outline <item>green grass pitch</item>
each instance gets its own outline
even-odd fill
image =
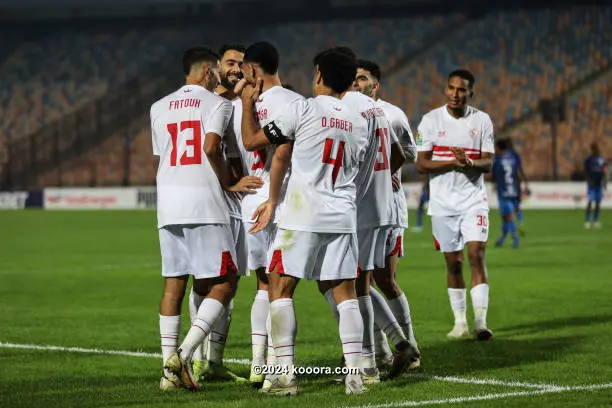
[[[365,395],[344,396],[343,387],[330,383],[331,377],[301,377],[301,395],[291,399],[268,399],[247,386],[224,383],[203,384],[201,393],[178,392],[165,394],[158,390],[162,359],[59,350],[10,348],[7,344],[72,347],[159,353],[158,306],[162,285],[155,218],[153,211],[98,211],[92,212],[2,211],[0,221],[0,407],[216,407],[346,407],[459,406],[496,407],[595,407],[612,405],[612,232],[612,212],[602,213],[603,230],[584,230],[582,211],[529,211],[525,213],[527,235],[519,250],[488,248],[487,258],[491,290],[488,322],[496,337],[490,342],[448,341],[445,336],[453,320],[445,287],[445,272],[442,256],[433,250],[429,224],[421,234],[406,233],[405,256],[400,265],[399,280],[410,301],[417,338],[422,354],[422,368],[415,374],[375,386]],[[325,302],[310,282],[301,282],[297,292],[298,334],[296,348],[298,365],[336,366],[342,356],[336,326]],[[255,290],[255,278],[245,278],[240,281],[225,358],[250,358],[250,306]],[[491,214],[491,243],[499,236],[499,216]],[[248,365],[230,364],[231,368],[247,377]],[[188,319],[185,313],[182,329],[186,332]]]

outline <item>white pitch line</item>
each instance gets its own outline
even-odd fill
[[[478,401],[494,400],[517,397],[542,395],[565,392],[585,391],[612,388],[612,383],[607,383],[603,384],[598,384],[579,386],[555,387],[550,387],[538,390],[528,391],[522,391],[469,396],[467,397],[459,397],[444,399],[416,401],[402,401],[380,404],[371,404],[359,406],[348,406],[343,408],[395,408],[434,405],[454,404]]]
[[[493,379],[467,378],[448,376],[427,375],[425,374],[414,373],[408,375],[409,377],[424,378],[442,381],[468,384],[493,385],[521,388],[533,388],[538,389],[554,387],[560,387],[556,384],[534,383],[530,383],[514,381],[505,381]]]
[[[150,353],[134,351],[118,350],[109,350],[74,347],[68,347],[48,345],[16,344],[12,343],[0,342],[0,348],[27,349],[45,351],[57,351],[92,354],[117,355],[135,357],[157,358],[161,359],[162,357],[161,353]],[[251,361],[247,359],[231,359],[224,359],[225,362],[239,364],[250,365]]]

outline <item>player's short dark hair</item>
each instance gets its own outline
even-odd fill
[[[350,47],[346,46],[336,46],[328,50],[329,51],[333,50],[341,53],[347,55],[347,56],[356,60],[357,58],[356,54],[354,52]]]
[[[453,71],[449,74],[448,79],[449,80],[453,77],[458,77],[468,81],[468,85],[471,89],[474,85],[475,81],[475,77],[472,73],[472,72],[466,69],[458,69]]]
[[[357,63],[355,58],[348,55],[344,52],[332,49],[318,53],[313,60],[314,64],[318,69],[321,74],[324,84],[329,87],[335,92],[340,93],[344,92],[353,84],[357,69]]]
[[[372,61],[363,59],[359,59],[358,61],[357,59],[357,67],[365,70],[369,71],[372,76],[379,82],[381,81],[382,77],[380,68],[378,64]]]
[[[206,46],[195,46],[188,49],[184,52],[182,61],[183,71],[185,75],[189,75],[190,72],[193,65],[204,62],[212,62],[216,63],[220,57],[216,53]]]
[[[277,73],[279,64],[279,54],[276,48],[271,43],[264,41],[252,44],[245,49],[244,61],[247,62],[257,63],[266,74],[272,75]]]
[[[292,85],[284,83],[283,82],[282,87],[291,91],[294,91],[295,93],[295,89]]]
[[[225,44],[220,47],[220,48],[218,53],[220,57],[224,57],[223,56],[226,52],[231,50],[236,51],[241,53],[245,53],[246,49],[247,48],[243,45],[239,44]]]
[[[509,138],[504,138],[500,139],[497,139],[496,141],[496,145],[498,149],[504,151],[509,149],[511,144],[511,142]]]

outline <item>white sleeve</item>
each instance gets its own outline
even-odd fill
[[[283,109],[279,111],[279,115],[277,115],[275,119],[271,121],[263,128],[266,135],[270,140],[272,144],[281,144],[278,142],[284,142],[287,140],[295,140],[295,134],[299,126],[300,119],[304,114],[304,104],[303,100],[295,100],[288,105]]]
[[[480,147],[481,152],[493,153],[495,152],[494,141],[494,134],[493,125],[491,120],[489,116],[487,116],[487,120],[483,123],[483,127],[481,135],[482,138],[481,143],[481,149]]]
[[[157,145],[157,140],[155,128],[154,123],[154,118],[153,107],[151,107],[150,118],[151,128],[152,148],[153,155],[158,156],[160,156],[160,151]]]
[[[418,127],[418,131],[416,140],[417,152],[432,151],[433,149],[433,132],[431,126],[430,121],[426,116],[422,118],[421,122]]]
[[[405,154],[408,162],[412,162],[416,161],[417,152],[416,149],[416,143],[413,136],[407,116],[402,112],[397,119],[393,121],[392,125],[393,131],[402,147]]]
[[[226,100],[222,100],[212,111],[210,111],[203,125],[204,126],[205,134],[209,133],[213,133],[217,134],[221,138],[223,138],[231,118],[233,110],[233,106],[230,102]]]
[[[225,154],[226,158],[240,158],[241,156],[240,151],[238,146],[237,137],[234,127],[234,122],[235,116],[233,112],[232,113],[231,118],[227,127],[225,134],[225,147],[226,145]]]

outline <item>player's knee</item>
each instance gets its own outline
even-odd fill
[[[449,274],[456,275],[461,275],[463,271],[463,261],[461,257],[457,256],[449,257],[447,255],[447,271]]]
[[[484,246],[480,245],[475,245],[468,248],[468,257],[471,268],[482,266],[484,264],[485,254]]]
[[[374,274],[376,284],[379,289],[384,294],[386,298],[395,298],[401,294],[401,289],[392,275],[388,273],[381,273],[383,272]]]

